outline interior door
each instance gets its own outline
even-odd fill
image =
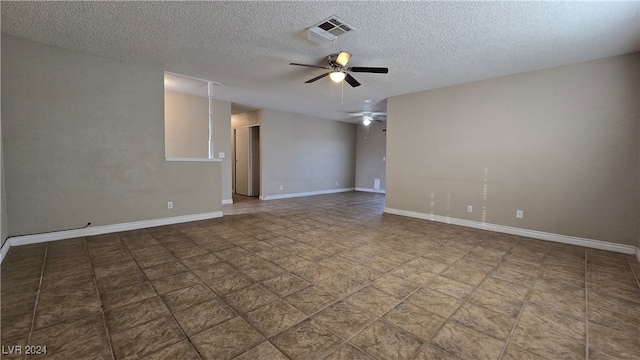
[[[235,129],[235,160],[236,164],[235,169],[235,193],[246,196],[250,196],[251,192],[250,190],[251,184],[250,179],[251,175],[250,164],[250,147],[251,139],[250,135],[251,130],[247,127],[243,128],[239,128]]]

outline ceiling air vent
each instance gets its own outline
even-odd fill
[[[329,18],[307,29],[307,34],[309,39],[317,43],[324,43],[335,40],[338,36],[346,33],[350,31],[354,30],[352,26],[346,24],[341,20],[335,16]]]

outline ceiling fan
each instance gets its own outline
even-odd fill
[[[384,112],[360,111],[362,112],[353,112],[348,114],[349,116],[356,117],[361,117],[363,125],[368,126],[374,121],[378,122],[382,122],[387,119],[386,118],[386,113]]]
[[[309,67],[330,70],[330,71],[306,81],[305,83],[312,83],[327,76],[334,82],[339,83],[344,80],[353,87],[356,87],[362,85],[348,72],[359,73],[373,73],[388,74],[388,68],[384,67],[346,67],[352,55],[346,52],[342,51],[337,54],[332,54],[327,57],[328,62],[328,66],[321,66],[296,63],[290,63],[290,65]]]
[[[351,112],[347,114],[352,117],[357,117],[361,118],[364,126],[369,126],[372,121],[381,122],[386,120],[386,112],[382,111],[373,111],[372,108],[373,99],[365,99],[362,110],[357,112]]]

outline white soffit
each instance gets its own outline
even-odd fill
[[[373,99],[373,111],[385,111],[386,97],[640,51],[640,1],[588,2],[436,2],[346,1],[256,2],[252,1],[172,2],[19,2],[1,1],[2,33],[74,50],[222,83],[214,97],[251,108],[266,108],[340,120],[349,119],[347,113],[359,110],[364,99]],[[327,77],[309,85],[305,81],[322,73],[322,69],[288,66],[289,62],[323,64],[327,55],[343,50],[353,54],[349,66],[386,66],[390,74],[353,74],[363,85],[354,89],[347,85],[342,99],[340,86],[331,84]],[[316,44],[307,38],[305,29],[334,14],[356,29],[324,45]]]
[[[208,98],[208,82],[204,80],[201,80],[189,77],[181,76],[181,75],[168,72],[165,72],[164,77],[164,84],[165,90]]]

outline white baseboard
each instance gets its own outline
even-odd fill
[[[233,204],[233,199],[223,199],[222,202],[223,205],[228,204]]]
[[[387,192],[383,189],[379,190],[369,188],[365,188],[357,187],[354,189],[357,191],[365,192],[380,193],[384,194]]]
[[[0,265],[8,252],[11,245],[9,239],[7,239],[0,250]]]
[[[98,226],[81,229],[54,232],[42,234],[18,236],[7,239],[1,251],[0,259],[0,263],[8,251],[11,246],[17,246],[81,237],[133,230],[152,227],[168,225],[187,222],[204,220],[222,217],[223,215],[222,211],[196,214],[155,219],[109,225]]]
[[[307,192],[297,193],[284,194],[266,195],[260,195],[260,200],[269,200],[289,198],[309,196],[327,194],[354,191],[356,187],[351,187],[349,188],[345,188],[325,190]]]
[[[437,215],[385,207],[384,212],[386,213],[405,216],[422,219],[474,228],[491,231],[504,233],[538,239],[598,249],[627,254],[638,254],[634,246],[589,239],[525,229],[506,226],[486,223]]]

